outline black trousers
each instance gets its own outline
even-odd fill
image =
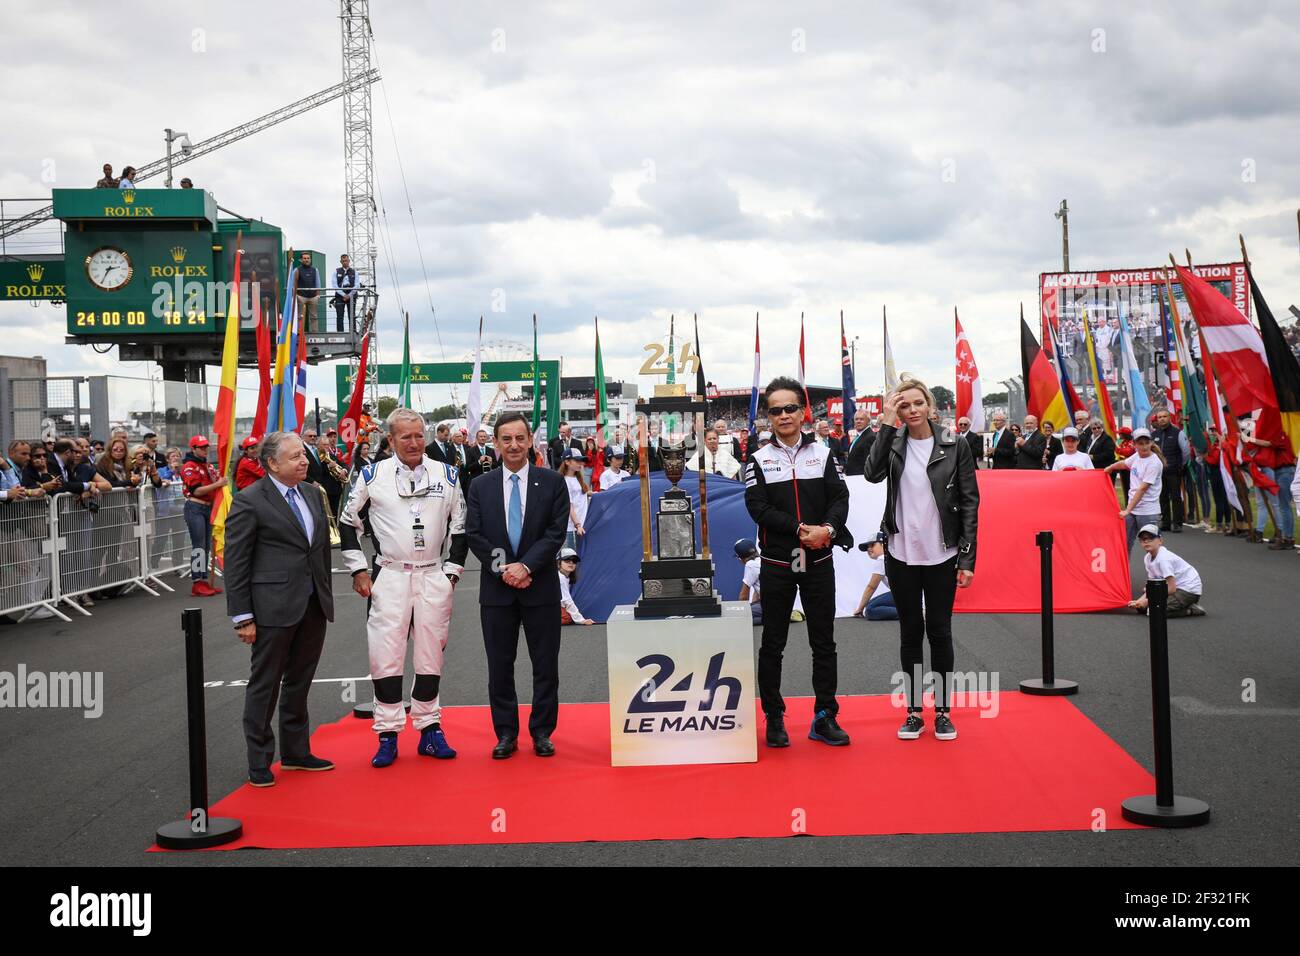
[[[1182,490],[1183,465],[1163,469],[1162,478],[1162,487],[1160,497],[1161,527],[1180,526],[1184,523],[1184,506]]]
[[[258,627],[256,639],[251,648],[251,674],[246,690],[243,722],[250,769],[269,769],[274,757],[275,739],[271,730],[271,721],[278,701],[281,757],[300,758],[309,755],[309,719],[307,705],[309,691],[323,647],[327,622],[314,594],[308,601],[303,619],[294,627]]]
[[[812,682],[815,699],[815,711],[837,715],[837,653],[834,639],[835,583],[833,559],[827,558],[798,573],[783,565],[762,560],[760,571],[760,590],[763,618],[763,628],[758,663],[758,684],[764,714],[771,716],[784,714],[785,706],[780,689],[783,657],[796,593],[801,597],[812,655]]]
[[[532,665],[533,694],[529,731],[533,737],[553,734],[558,720],[559,659],[561,631],[559,603],[525,607],[517,603],[502,606],[480,605],[481,623],[488,663],[488,693],[494,729],[498,737],[517,736],[519,732],[518,702],[515,685],[515,667],[520,627],[522,623]]]
[[[951,702],[951,678],[954,662],[951,621],[956,589],[956,556],[939,565],[907,565],[886,553],[886,572],[897,610],[901,637],[900,660],[904,674],[909,709],[922,709],[924,658],[923,642],[928,636],[931,656],[931,670],[940,677],[940,687],[936,693],[936,707],[947,708]]]
[[[1221,469],[1218,464],[1212,465],[1205,465],[1208,475],[1214,503],[1215,523],[1220,524],[1231,525],[1233,521],[1232,511],[1226,494],[1226,490]]]

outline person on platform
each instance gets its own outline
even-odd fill
[[[960,438],[966,441],[970,447],[977,466],[984,460],[984,447],[983,436],[979,433],[971,430],[971,418],[962,415],[957,422],[957,430]]]
[[[369,668],[374,687],[373,728],[380,740],[371,766],[385,769],[398,758],[398,735],[407,726],[402,687],[408,634],[413,648],[414,679],[410,715],[414,728],[421,732],[417,753],[444,760],[456,757],[441,726],[439,693],[456,583],[463,572],[468,545],[465,535],[466,506],[456,467],[426,458],[424,419],[414,410],[398,407],[386,419],[395,456],[362,470],[354,481],[339,526],[344,563],[351,574],[353,591],[370,600],[367,621]],[[373,579],[358,538],[366,529],[361,513],[365,508],[377,551]]]
[[[780,688],[783,655],[796,594],[802,599],[812,654],[812,681],[815,697],[814,714],[808,738],[836,746],[849,745],[850,737],[837,722],[837,657],[834,636],[835,586],[833,546],[852,547],[853,539],[847,527],[849,496],[837,458],[800,428],[805,412],[803,387],[790,377],[776,377],[765,388],[763,403],[775,433],[772,440],[756,449],[745,464],[746,508],[760,529],[761,559],[760,586],[764,603],[764,619],[757,678],[766,724],[766,744],[771,747],[789,747],[789,737],[784,724],[785,705]]]
[[[942,686],[935,692],[935,738],[948,741],[958,736],[950,715],[954,655],[951,619],[957,589],[971,586],[975,570],[979,497],[974,459],[969,446],[950,432],[934,427],[935,402],[930,389],[916,379],[903,379],[885,401],[885,414],[881,432],[868,460],[867,479],[873,482],[887,481],[886,503],[880,527],[887,537],[885,567],[900,622],[900,656],[907,692],[907,717],[897,734],[902,739],[917,739],[924,733],[922,675],[924,659],[923,642],[928,636],[932,671],[938,675]]]
[[[870,416],[864,403],[855,407],[853,419],[856,434],[849,446],[844,471],[846,476],[862,475],[865,470],[866,458],[876,434],[870,427]]]
[[[1152,440],[1160,450],[1165,463],[1160,494],[1161,530],[1182,533],[1184,520],[1183,477],[1190,450],[1187,439],[1182,430],[1172,424],[1171,416],[1168,408],[1160,408],[1154,413],[1155,426],[1151,433]]]
[[[556,560],[561,595],[561,625],[577,624],[591,625],[596,623],[582,614],[572,597],[571,588],[576,584],[578,565],[581,560],[576,551],[570,548],[561,548]]]
[[[688,460],[687,467],[698,472],[702,467],[707,473],[716,474],[735,480],[739,478],[741,465],[729,452],[729,446],[723,447],[718,432],[714,429],[708,429],[705,433],[702,452]]]
[[[1126,506],[1119,513],[1126,526],[1127,547],[1130,552],[1139,528],[1150,522],[1158,523],[1160,514],[1159,496],[1162,486],[1163,462],[1153,444],[1150,431],[1144,427],[1133,430],[1133,439],[1136,450],[1135,454],[1112,464],[1104,470],[1108,473],[1119,470],[1129,474],[1129,488]]]
[[[1093,420],[1089,427],[1090,436],[1088,448],[1084,449],[1080,442],[1080,450],[1087,450],[1095,470],[1103,470],[1116,461],[1116,447],[1114,439],[1105,431],[1103,423],[1098,420]]]
[[[244,439],[241,445],[242,454],[236,469],[235,482],[237,491],[242,491],[261,478],[265,477],[266,473],[259,460],[259,440],[257,436],[250,435]]]
[[[1064,450],[1053,460],[1052,471],[1093,470],[1094,466],[1091,457],[1079,449],[1080,442],[1078,429],[1073,426],[1069,426],[1063,430],[1061,440]]]
[[[753,626],[762,626],[763,620],[761,597],[761,560],[757,546],[753,539],[739,539],[733,546],[734,553],[742,565],[742,580],[738,600],[748,602],[751,612]]]
[[[609,457],[608,463],[600,476],[600,490],[605,491],[616,486],[620,482],[629,477],[629,472],[623,470],[624,455],[619,451],[614,451]]]
[[[111,164],[104,164],[102,168],[103,177],[95,183],[95,188],[117,188],[121,178],[113,176],[113,168]]]
[[[567,485],[557,472],[529,464],[533,443],[528,417],[519,412],[505,412],[495,421],[493,438],[503,465],[474,483],[470,489],[465,532],[470,548],[481,563],[479,594],[481,624],[488,661],[488,692],[497,743],[492,752],[493,759],[508,759],[517,749],[519,721],[514,672],[521,623],[525,633],[533,672],[533,698],[529,729],[537,756],[550,757],[556,752],[551,738],[558,720],[560,625],[560,589],[557,575],[549,572],[564,541],[570,506]]]
[[[1020,435],[1014,440],[1017,451],[1016,468],[1023,470],[1043,470],[1043,448],[1045,440],[1040,430],[1037,417],[1031,414],[1027,414],[1024,419]]]
[[[1018,429],[1014,426],[1008,427],[1006,416],[1000,412],[994,414],[991,419],[992,431],[989,448],[986,454],[992,469],[998,470],[1013,469],[1017,467],[1018,452],[1016,438]]]
[[[126,166],[122,172],[122,175],[117,184],[119,189],[134,189],[134,179],[136,175],[136,169],[132,166]]]
[[[584,457],[581,451],[575,448],[567,448],[564,453],[559,474],[564,478],[570,503],[570,512],[565,541],[567,547],[576,550],[579,537],[585,536],[585,523],[589,502],[589,492],[583,472]]]
[[[283,771],[329,771],[335,764],[311,753],[308,697],[323,646],[328,622],[334,617],[328,531],[320,495],[301,491],[307,468],[306,448],[298,435],[277,430],[263,437],[260,448],[261,464],[268,474],[233,499],[226,525],[224,573],[227,587],[227,609],[240,640],[251,646],[250,678],[246,688],[243,728],[246,737],[250,784],[264,788],[276,782],[270,768],[276,749],[270,722],[278,701],[281,761]]]
[[[1202,595],[1202,582],[1197,570],[1186,561],[1163,546],[1163,540],[1159,527],[1154,523],[1146,523],[1137,533],[1143,552],[1148,581],[1165,580],[1168,594],[1166,617],[1203,617],[1206,613],[1199,603]],[[1127,605],[1141,613],[1148,610],[1148,600],[1145,591]]]
[[[357,278],[355,269],[351,267],[349,256],[343,253],[340,257],[340,265],[336,268],[334,278],[335,292],[332,302],[336,312],[336,328],[339,333],[345,331],[345,312],[349,326],[355,322],[355,310],[357,294]]]
[[[898,620],[898,615],[892,592],[889,586],[884,560],[887,536],[881,531],[873,541],[864,546],[868,557],[867,567],[869,572],[869,578],[853,616],[874,620]]]
[[[190,451],[184,458],[181,468],[181,478],[185,500],[184,515],[192,546],[191,564],[192,596],[206,597],[220,594],[222,590],[207,583],[211,532],[211,512],[217,490],[230,484],[227,477],[217,475],[216,469],[207,460],[209,441],[205,435],[193,435],[189,443]],[[228,554],[231,544],[228,525],[226,535],[226,550]]]
[[[192,181],[189,177],[185,177],[180,180],[180,189],[192,189],[193,185]]]
[[[303,327],[310,332],[320,331],[318,319],[318,309],[321,284],[319,274],[312,264],[310,252],[302,251],[299,262],[295,270],[296,278],[295,291],[298,313],[303,322]]]

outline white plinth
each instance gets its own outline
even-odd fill
[[[617,606],[608,620],[607,631],[612,766],[753,762],[758,758],[755,719],[755,669],[751,612],[746,602],[724,602],[721,617],[650,619],[635,619],[632,605]]]

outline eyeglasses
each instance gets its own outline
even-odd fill
[[[767,409],[769,416],[792,415],[802,410],[803,406],[799,404],[787,404],[783,406],[772,406]]]

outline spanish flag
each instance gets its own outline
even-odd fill
[[[221,381],[214,421],[214,429],[217,439],[217,472],[220,477],[228,474],[235,433],[237,371],[238,367],[241,306],[240,272],[242,253],[242,232],[237,234],[233,279],[224,334]],[[217,489],[211,514],[212,526],[212,550],[214,562],[224,562],[224,524],[231,502],[231,491],[228,485]]]
[[[1023,316],[1022,307],[1021,322],[1022,354],[1022,368],[1028,413],[1037,417],[1040,422],[1050,421],[1055,428],[1063,428],[1072,423],[1062,394],[1060,382],[1052,366],[1033,335]]]

